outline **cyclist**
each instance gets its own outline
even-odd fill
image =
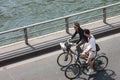
[[[88,39],[88,44],[87,48],[83,51],[81,55],[83,56],[81,57],[87,58],[87,62],[85,63],[88,63],[89,67],[90,67],[88,73],[87,74],[89,75],[93,73],[94,72],[93,69],[93,64],[92,59],[95,57],[96,51],[95,39],[93,35],[91,34],[90,33],[89,29],[84,29],[84,34]]]
[[[74,22],[74,25],[73,26],[75,30],[75,32],[72,36],[71,39],[72,39],[77,35],[75,34],[79,34],[79,39],[76,44],[77,44],[77,50],[79,54],[81,50],[79,49],[81,49],[80,46],[82,44],[88,41],[87,37],[84,35],[84,31],[80,26],[78,22]]]

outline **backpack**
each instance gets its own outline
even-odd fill
[[[97,52],[100,51],[100,48],[98,44],[96,42],[96,50]]]

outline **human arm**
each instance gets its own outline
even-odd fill
[[[96,51],[94,50],[95,46],[95,39],[93,38],[91,38],[88,43],[88,45],[86,51],[87,52],[92,51]]]
[[[75,32],[72,36],[71,39],[72,39],[76,36],[77,32],[76,30]]]

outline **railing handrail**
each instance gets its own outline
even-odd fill
[[[45,21],[44,21],[37,23],[25,26],[13,29],[8,30],[6,31],[0,32],[0,35],[3,34],[15,31],[20,30],[27,28],[28,28],[39,25],[51,22],[63,19],[67,18],[78,15],[90,12],[98,10],[105,8],[111,7],[112,6],[119,5],[120,3],[119,1],[118,3],[112,4],[106,6],[100,7],[93,9],[88,10],[81,12],[69,15],[57,18]]]

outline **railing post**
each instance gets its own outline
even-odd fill
[[[106,8],[103,8],[103,21],[106,25],[107,22],[106,21],[107,16],[106,18]]]
[[[27,28],[24,28],[24,32],[25,44],[29,45],[28,44],[28,39],[27,32]]]
[[[66,28],[66,33],[70,34],[69,29],[69,23],[68,18],[69,17],[65,18],[65,20],[66,26],[65,24]]]

